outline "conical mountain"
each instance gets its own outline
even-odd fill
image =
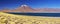
[[[25,12],[31,12],[35,10],[30,7],[31,6],[26,5],[22,5],[18,8],[14,10],[16,11]]]

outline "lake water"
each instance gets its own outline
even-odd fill
[[[25,15],[36,16],[43,16],[54,17],[60,17],[60,13],[10,13],[12,14],[21,15]]]

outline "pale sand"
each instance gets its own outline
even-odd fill
[[[48,17],[36,16],[31,16],[21,15],[17,15],[11,14],[0,12],[0,24],[60,24],[60,17]]]

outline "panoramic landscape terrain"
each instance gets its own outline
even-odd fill
[[[60,24],[60,0],[0,0],[0,24]]]
[[[10,14],[10,12],[14,12],[12,13],[16,12],[17,14],[17,12],[21,13],[19,12],[25,13],[29,12],[30,13],[34,13],[47,12],[59,12],[59,10],[57,9],[47,9],[49,8],[45,9],[39,9],[35,10],[37,9],[32,9],[32,8],[26,5],[21,5],[21,7],[17,7],[19,8],[13,10],[5,9],[0,11],[0,24],[60,24],[60,17],[54,17],[42,16],[36,16],[26,15],[22,15],[18,14],[20,15],[14,14]],[[8,13],[7,14],[7,12],[8,12]]]

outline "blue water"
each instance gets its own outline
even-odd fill
[[[10,13],[12,14],[21,15],[25,15],[36,16],[43,16],[54,17],[60,17],[60,13]]]

